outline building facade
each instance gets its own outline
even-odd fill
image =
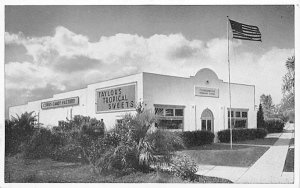
[[[146,108],[153,110],[158,116],[160,120],[159,127],[168,129],[184,131],[201,130],[208,130],[216,133],[220,130],[227,129],[229,124],[229,115],[232,115],[232,123],[234,127],[245,128],[256,128],[255,91],[255,86],[242,84],[231,83],[232,112],[229,112],[229,96],[228,83],[219,79],[215,72],[206,68],[197,72],[195,76],[187,77],[179,77],[149,73],[144,72],[137,74],[105,81],[88,85],[86,88],[68,92],[56,94],[51,98],[29,102],[25,105],[15,106],[9,108],[9,117],[14,116],[21,113],[34,111],[38,118],[40,123],[46,126],[52,126],[57,125],[59,121],[70,119],[75,115],[81,115],[104,119],[107,129],[113,128],[117,121],[121,119],[127,113],[135,113],[137,103],[142,101]]]

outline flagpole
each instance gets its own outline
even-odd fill
[[[229,118],[230,134],[230,147],[232,150],[232,126],[231,119],[232,121],[231,114],[231,85],[230,80],[231,82],[230,75],[230,60],[229,51],[230,53],[229,48],[230,50],[229,45],[229,18],[227,15],[227,41],[228,57],[228,64],[229,80],[228,84],[229,92]]]

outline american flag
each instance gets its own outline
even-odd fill
[[[249,25],[237,22],[229,19],[233,34],[233,38],[238,39],[244,40],[257,41],[262,41],[261,38],[261,34],[258,27],[257,26]]]

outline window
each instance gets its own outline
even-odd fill
[[[248,120],[242,119],[235,119],[234,129],[235,128],[246,128],[246,124],[247,122],[246,121]]]
[[[231,111],[231,117],[235,116],[234,115],[234,111]],[[229,110],[228,112],[228,118],[229,116]]]
[[[183,111],[185,110],[181,109],[175,109],[171,108],[173,109],[169,108],[166,109],[162,108],[155,108],[155,114],[159,116],[163,116],[178,117],[184,116],[184,112]]]
[[[201,125],[202,129],[200,130],[212,131],[212,120],[208,119],[207,120],[203,119]]]
[[[164,129],[181,129],[183,128],[182,124],[183,126],[183,120],[160,120],[159,124],[158,122],[158,127]]]
[[[174,109],[166,109],[166,114],[164,115],[169,116],[174,116]]]
[[[207,108],[202,112],[201,117],[201,130],[209,131],[214,132],[213,127],[213,114],[211,110]]]
[[[155,108],[155,114],[159,116],[163,116],[164,115],[163,111],[164,113],[164,109],[162,108]]]
[[[183,116],[183,109],[175,109],[175,116]]]
[[[233,108],[231,112],[231,124],[233,128],[247,128],[248,126],[248,119],[247,117],[248,113],[248,109],[238,109]],[[229,110],[228,112],[228,125],[230,125]],[[227,127],[230,128],[230,126]]]
[[[157,104],[154,105],[155,109],[155,114],[158,115],[159,123],[155,124],[160,128],[165,129],[183,129],[184,111],[184,106],[170,105],[155,105]]]

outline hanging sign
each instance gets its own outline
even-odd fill
[[[195,86],[195,96],[206,97],[214,97],[218,98],[219,96],[219,89],[214,88],[210,88]]]
[[[106,89],[102,89],[96,90],[96,103],[97,101],[96,108],[96,112],[98,113],[112,111],[118,110],[122,110],[135,109],[136,105],[136,98],[135,96],[136,88],[135,84],[131,84],[133,85],[129,85],[117,87]]]
[[[53,108],[64,107],[78,105],[79,103],[79,97],[71,97],[73,98],[69,98],[56,100],[44,102],[41,103],[41,109],[48,109]]]

